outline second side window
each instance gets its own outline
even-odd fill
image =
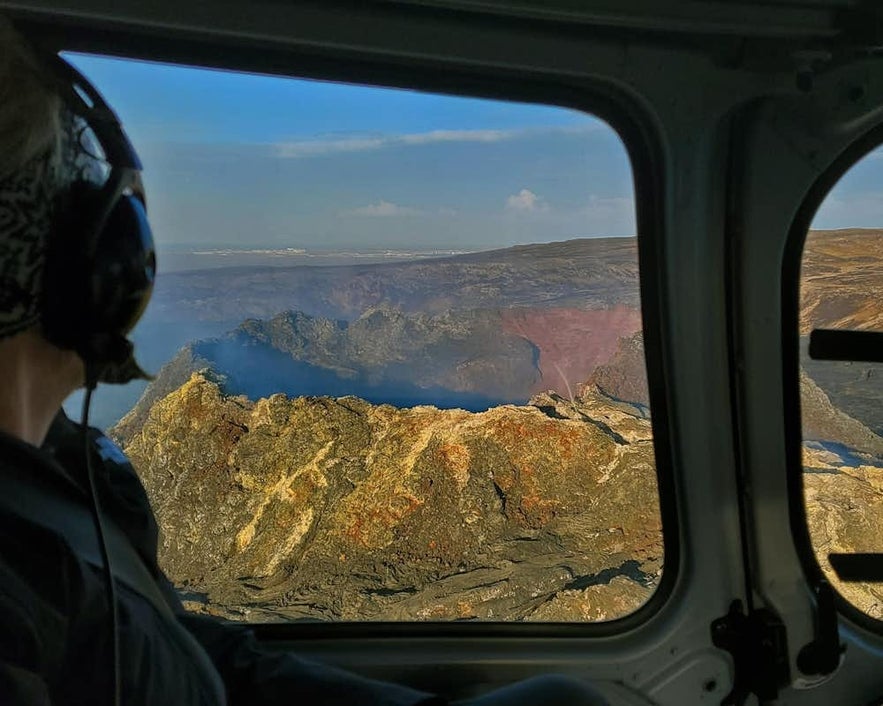
[[[819,330],[837,332],[883,332],[883,219],[883,201],[879,196],[879,183],[882,175],[879,149],[858,162],[841,180],[823,202],[805,244],[801,266],[800,293],[800,389],[802,416],[803,462],[806,514],[813,546],[821,568],[844,598],[872,618],[883,619],[883,584],[864,581],[842,581],[834,570],[831,557],[883,552],[883,365],[855,360],[826,360],[824,354],[809,355],[810,336]]]

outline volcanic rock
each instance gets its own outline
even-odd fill
[[[144,481],[160,523],[160,563],[177,586],[202,597],[203,609],[252,620],[311,619],[377,620],[522,619],[553,620],[611,619],[633,609],[651,594],[661,568],[663,552],[650,422],[620,406],[610,406],[599,392],[574,403],[555,395],[536,400],[539,406],[502,406],[480,413],[424,407],[401,409],[348,398],[273,396],[255,401],[224,394],[217,383],[195,373],[184,385],[155,403],[125,449]]]
[[[883,620],[883,584],[840,582],[828,561],[828,553],[880,553],[883,549],[880,530],[883,525],[883,465],[879,460],[859,459],[848,453],[837,454],[829,450],[809,447],[804,450],[804,488],[806,513],[813,545],[819,564],[828,579],[848,601],[872,617]]]

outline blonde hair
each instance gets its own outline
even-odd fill
[[[57,167],[63,138],[62,115],[63,101],[53,87],[52,80],[41,66],[32,49],[6,18],[0,16],[0,181],[17,172],[34,159],[49,153],[53,166]]]

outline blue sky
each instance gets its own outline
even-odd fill
[[[465,100],[411,91],[380,89],[352,85],[182,67],[81,55],[67,55],[98,87],[123,116],[134,137],[146,141],[219,142],[275,142],[352,133],[379,131],[391,134],[427,132],[442,129],[511,129],[534,125],[551,126],[578,126],[587,122],[583,113],[508,102]]]
[[[581,237],[626,236],[635,234],[634,197],[629,161],[618,137],[608,125],[585,113],[558,108],[155,64],[72,54],[69,58],[96,84],[120,114],[143,159],[151,217],[158,245],[167,249],[224,248],[438,248],[477,249]],[[876,151],[857,164],[832,191],[814,219],[813,227],[883,226],[883,153]]]
[[[474,249],[584,237],[634,235],[633,183],[625,149],[611,128],[591,115],[564,109],[340,84],[206,70],[76,55],[68,57],[95,83],[119,113],[144,162],[150,214],[158,244],[171,248],[249,247],[358,248],[445,248]]]
[[[825,198],[813,222],[813,227],[820,229],[832,229],[848,227],[883,227],[883,148],[877,148],[855,164],[844,175]]]

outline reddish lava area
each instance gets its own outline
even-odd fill
[[[597,366],[608,362],[617,349],[619,339],[633,334],[642,328],[640,310],[621,305],[609,309],[587,310],[568,308],[536,309],[511,309],[502,312],[503,330],[527,339],[539,349],[539,368],[543,377],[531,388],[531,393],[553,390],[564,396],[571,397],[576,394],[577,386],[588,379]]]

